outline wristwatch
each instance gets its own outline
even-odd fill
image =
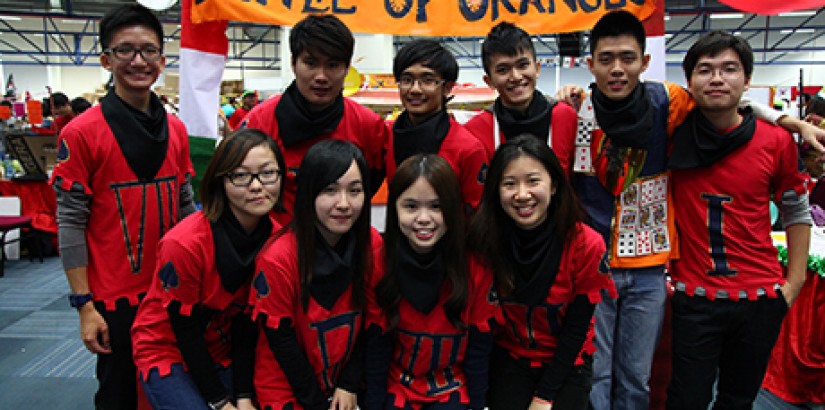
[[[225,396],[225,398],[220,400],[216,402],[209,402],[207,403],[210,409],[211,410],[220,410],[224,408],[229,402],[229,398]]]
[[[70,294],[68,297],[71,307],[76,308],[80,308],[93,299],[93,293],[86,293],[84,294]]]

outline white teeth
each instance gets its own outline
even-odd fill
[[[416,230],[417,234],[422,235],[430,235],[432,232],[432,230]]]

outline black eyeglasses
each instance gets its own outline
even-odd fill
[[[263,185],[271,185],[277,183],[281,175],[281,170],[274,169],[270,170],[265,170],[258,173],[244,172],[231,172],[224,175],[229,180],[231,184],[237,187],[247,187],[251,185],[254,179],[257,179]]]
[[[107,54],[112,54],[119,60],[126,61],[130,61],[134,59],[137,54],[140,54],[143,60],[147,62],[154,62],[160,59],[162,52],[160,48],[153,46],[146,46],[142,48],[137,48],[130,45],[123,45],[105,49],[102,51]]]
[[[415,78],[415,77],[405,75],[398,80],[398,84],[399,88],[406,89],[411,89],[417,81],[421,89],[433,90],[445,82],[445,80],[432,77]]]

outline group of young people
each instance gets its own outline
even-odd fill
[[[598,124],[578,139],[577,111],[568,104],[544,96],[536,89],[539,67],[529,34],[507,22],[494,27],[481,45],[485,82],[500,93],[493,105],[462,126],[445,111],[459,71],[454,57],[436,42],[416,39],[397,52],[393,67],[405,111],[391,124],[341,94],[355,43],[349,29],[334,16],[308,16],[290,31],[291,65],[296,78],[283,93],[252,108],[236,131],[220,142],[200,184],[201,210],[195,211],[190,181],[192,170],[183,124],[165,111],[150,88],[165,64],[160,23],[146,8],[128,4],[108,13],[100,22],[103,67],[112,72],[115,86],[101,103],[70,123],[60,135],[59,161],[51,180],[57,192],[61,255],[86,348],[98,355],[96,409],[135,409],[143,396],[154,409],[401,409],[405,410],[647,408],[649,371],[665,308],[665,267],[681,244],[681,261],[671,264],[677,292],[674,302],[674,372],[668,408],[705,409],[718,372],[717,408],[741,408],[753,398],[781,317],[798,292],[807,252],[804,185],[795,170],[793,138],[784,130],[736,109],[753,70],[746,41],[723,33],[707,34],[690,50],[684,64],[690,93],[672,84],[639,81],[647,63],[642,24],[629,12],[610,12],[592,29],[589,68],[596,78],[592,98]],[[779,201],[789,233],[789,276],[784,280],[769,241],[768,200]],[[390,184],[384,236],[370,226],[370,198],[385,175]],[[800,121],[784,118],[779,121],[793,131],[812,132]]]

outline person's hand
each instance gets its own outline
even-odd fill
[[[782,296],[784,297],[787,304],[789,308],[790,308],[799,294],[802,284],[795,284],[790,281],[786,281],[781,287]]]
[[[542,400],[537,400],[534,396],[534,400],[532,400],[530,405],[527,410],[551,410],[552,408],[552,403]]]
[[[239,410],[257,410],[251,398],[242,398],[237,400],[236,406],[235,408]]]
[[[80,327],[81,339],[88,350],[93,353],[98,354],[110,354],[111,350],[108,325],[100,314],[95,308],[93,302],[89,302],[78,309],[80,320]]]
[[[355,410],[357,407],[357,394],[349,392],[341,388],[336,388],[333,395],[330,405],[330,410]]]
[[[570,105],[578,112],[581,107],[584,95],[584,89],[577,85],[565,85],[556,92],[555,99],[561,101],[562,101]]]
[[[798,132],[803,140],[811,145],[814,150],[822,154],[821,158],[825,158],[825,141],[825,129],[816,126],[807,122],[803,122],[799,127],[799,131]]]

